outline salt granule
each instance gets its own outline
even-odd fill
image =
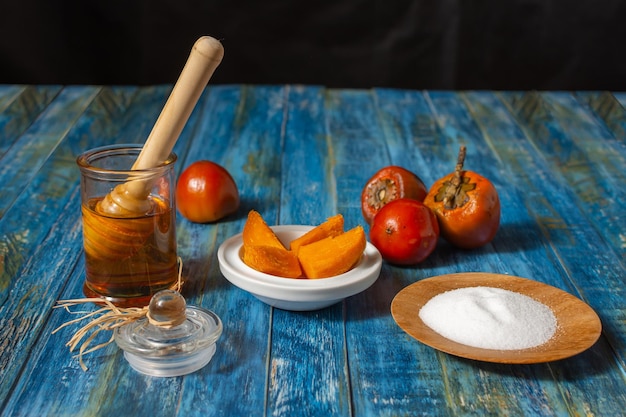
[[[419,316],[424,323],[439,334],[449,339],[469,346],[487,349],[506,350],[524,349],[538,346],[548,341],[555,333],[557,326],[556,318],[549,307],[525,295],[499,288],[485,287],[467,287],[444,292],[430,299],[419,311]]]

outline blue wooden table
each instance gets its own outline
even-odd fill
[[[170,87],[21,86],[1,85],[0,100],[0,411],[5,416],[271,416],[535,415],[624,416],[626,400],[626,94],[591,92],[461,92],[332,89],[294,86],[211,86],[206,90],[176,146],[178,172],[197,159],[212,159],[232,172],[243,199],[239,212],[222,223],[201,226],[178,217],[178,244],[187,280],[183,292],[189,304],[214,310],[225,324],[213,361],[196,373],[176,378],[151,378],[131,370],[115,343],[85,356],[86,373],[65,345],[76,327],[51,332],[72,317],[63,309],[52,309],[58,300],[82,297],[84,273],[80,216],[79,174],[74,158],[87,149],[111,143],[143,143],[170,92]],[[333,214],[343,213],[348,227],[363,223],[358,199],[364,182],[379,168],[393,163],[414,170],[428,185],[453,169],[460,143],[468,146],[466,166],[494,181],[502,202],[502,225],[493,243],[474,251],[458,251],[442,241],[431,257],[417,267],[399,268],[384,264],[379,280],[369,289],[321,311],[295,313],[272,308],[229,283],[220,273],[216,257],[217,247],[227,238],[241,231],[249,208],[258,210],[270,224],[317,224]],[[547,283],[581,298],[597,312],[603,323],[602,337],[591,349],[565,360],[536,365],[502,365],[463,359],[434,350],[410,337],[397,326],[390,313],[391,300],[403,288],[427,277],[469,270],[516,275]]]

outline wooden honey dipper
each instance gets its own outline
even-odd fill
[[[168,159],[178,138],[206,85],[222,59],[224,52],[221,43],[212,37],[204,36],[195,42],[188,59],[166,103],[131,170],[136,172],[125,182],[118,185],[96,204],[93,211],[83,206],[83,228],[85,252],[92,259],[102,259],[115,260],[125,258],[140,250],[144,242],[154,231],[154,225],[151,219],[147,217],[154,209],[155,200],[149,197],[157,178],[141,171],[157,167]],[[115,220],[120,218],[128,220],[123,223]]]
[[[167,160],[179,136],[204,89],[223,57],[224,51],[221,43],[213,37],[205,36],[200,38],[195,42],[188,59],[166,103],[131,170],[136,171],[153,168]],[[153,182],[148,178],[131,180],[117,186],[99,203],[96,209],[100,213],[115,217],[123,217],[140,215],[149,212],[151,208],[151,204],[148,198]]]

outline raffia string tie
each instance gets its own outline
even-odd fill
[[[54,334],[68,326],[85,321],[89,321],[77,330],[66,344],[72,353],[78,346],[78,352],[76,356],[83,371],[89,370],[83,360],[83,355],[90,353],[105,347],[114,341],[114,335],[113,331],[117,328],[145,317],[152,325],[168,328],[174,327],[181,324],[183,320],[158,321],[149,316],[149,306],[122,308],[116,306],[108,300],[101,298],[83,298],[79,299],[59,300],[53,308],[63,308],[69,313],[81,316],[64,323],[51,332]],[[72,307],[91,303],[104,306],[94,311],[71,311]],[[179,266],[177,282],[172,290],[180,292],[183,285],[182,273],[183,265],[182,260],[179,256],[178,261]],[[91,347],[90,346],[96,336],[104,331],[112,332],[109,340]]]

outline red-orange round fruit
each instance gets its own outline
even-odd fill
[[[370,241],[379,251],[384,259],[391,263],[401,265],[413,265],[421,262],[427,258],[436,247],[439,235],[439,229],[437,219],[433,212],[421,202],[411,199],[397,199],[385,205],[374,218],[370,231]]]
[[[464,161],[466,148],[462,147],[460,152],[456,170],[436,181],[432,186],[424,202],[437,216],[442,237],[455,246],[465,249],[477,248],[487,244],[494,238],[499,227],[501,212],[499,196],[492,182],[477,173],[461,169]]]
[[[419,201],[423,201],[428,191],[422,180],[414,173],[400,166],[387,166],[376,172],[367,182],[362,191],[361,198],[361,208],[363,216],[367,223],[371,225],[375,215],[387,204],[392,201],[402,198],[409,198]]]
[[[176,188],[176,203],[178,211],[186,218],[192,222],[201,223],[215,222],[232,213],[238,209],[240,202],[238,189],[234,180],[228,171],[220,165],[210,161],[202,160],[193,163],[186,168],[179,177]]]

